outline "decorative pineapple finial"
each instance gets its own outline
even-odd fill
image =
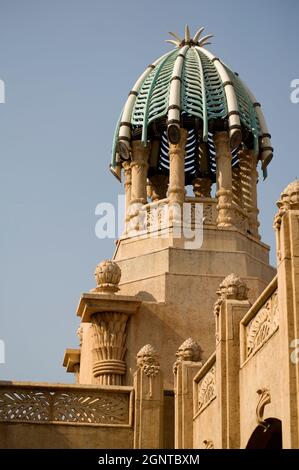
[[[204,30],[204,28],[203,27],[198,30],[194,36],[193,39],[191,39],[189,27],[187,24],[185,27],[185,34],[183,39],[179,37],[176,33],[170,32],[168,33],[175,39],[167,40],[165,41],[173,44],[177,47],[182,47],[186,45],[193,46],[197,46],[202,47],[211,43],[207,41],[214,35],[210,34],[200,38],[201,35]]]

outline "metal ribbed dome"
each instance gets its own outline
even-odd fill
[[[215,174],[215,155],[213,136],[215,132],[227,130],[229,134],[233,166],[238,162],[238,150],[242,147],[254,149],[255,153],[262,162],[262,166],[265,176],[267,166],[272,158],[273,152],[268,131],[260,105],[241,79],[218,58],[204,48],[212,34],[201,38],[202,27],[191,40],[188,26],[186,26],[184,39],[179,38],[175,33],[169,33],[176,39],[167,41],[175,44],[176,48],[159,58],[144,71],[131,90],[117,125],[115,133],[112,154],[111,170],[119,179],[121,172],[121,162],[130,158],[131,141],[135,139],[142,140],[145,146],[150,142],[156,141],[156,153],[150,165],[152,172],[167,173],[169,168],[168,155],[169,141],[175,143],[178,127],[185,127],[188,131],[185,167],[186,185],[202,173],[200,162],[204,153],[209,162],[208,174],[213,178]]]

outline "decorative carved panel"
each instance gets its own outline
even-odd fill
[[[210,404],[212,400],[216,397],[216,386],[215,381],[216,371],[216,367],[214,364],[211,368],[199,383],[198,386],[198,412]]]
[[[264,345],[264,344],[274,332],[278,329],[279,323],[278,301],[277,296],[277,289],[259,310],[246,327],[246,359],[253,354]]]

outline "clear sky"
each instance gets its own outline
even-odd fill
[[[6,365],[0,365],[0,379],[70,382],[74,380],[61,366],[65,347],[78,347],[76,332],[79,322],[75,314],[80,294],[94,287],[93,271],[97,263],[113,255],[114,240],[97,240],[94,229],[97,218],[94,213],[96,205],[103,201],[115,203],[121,187],[108,171],[114,127],[129,90],[147,65],[172,47],[164,42],[170,30],[182,34],[185,23],[189,24],[192,32],[203,26],[214,35],[210,49],[244,79],[262,104],[276,153],[269,169],[268,179],[259,185],[259,201],[262,239],[272,247],[272,262],[274,262],[274,237],[272,226],[276,200],[284,187],[298,175],[298,132],[299,105],[290,102],[290,82],[299,76],[298,26],[299,4],[298,0],[238,0],[195,0],[125,0],[0,0],[0,77],[6,84],[6,104],[0,104],[0,156],[1,160],[0,203],[1,217],[0,250],[1,257],[0,336],[6,347]]]

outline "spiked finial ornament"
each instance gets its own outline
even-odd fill
[[[179,48],[182,47],[186,45],[193,46],[197,46],[202,47],[211,43],[207,41],[214,36],[211,34],[201,37],[202,32],[205,31],[203,27],[198,30],[192,39],[191,39],[189,27],[187,24],[185,27],[185,33],[184,38],[180,38],[176,33],[170,32],[168,33],[175,39],[167,40],[165,41],[172,44]]]

